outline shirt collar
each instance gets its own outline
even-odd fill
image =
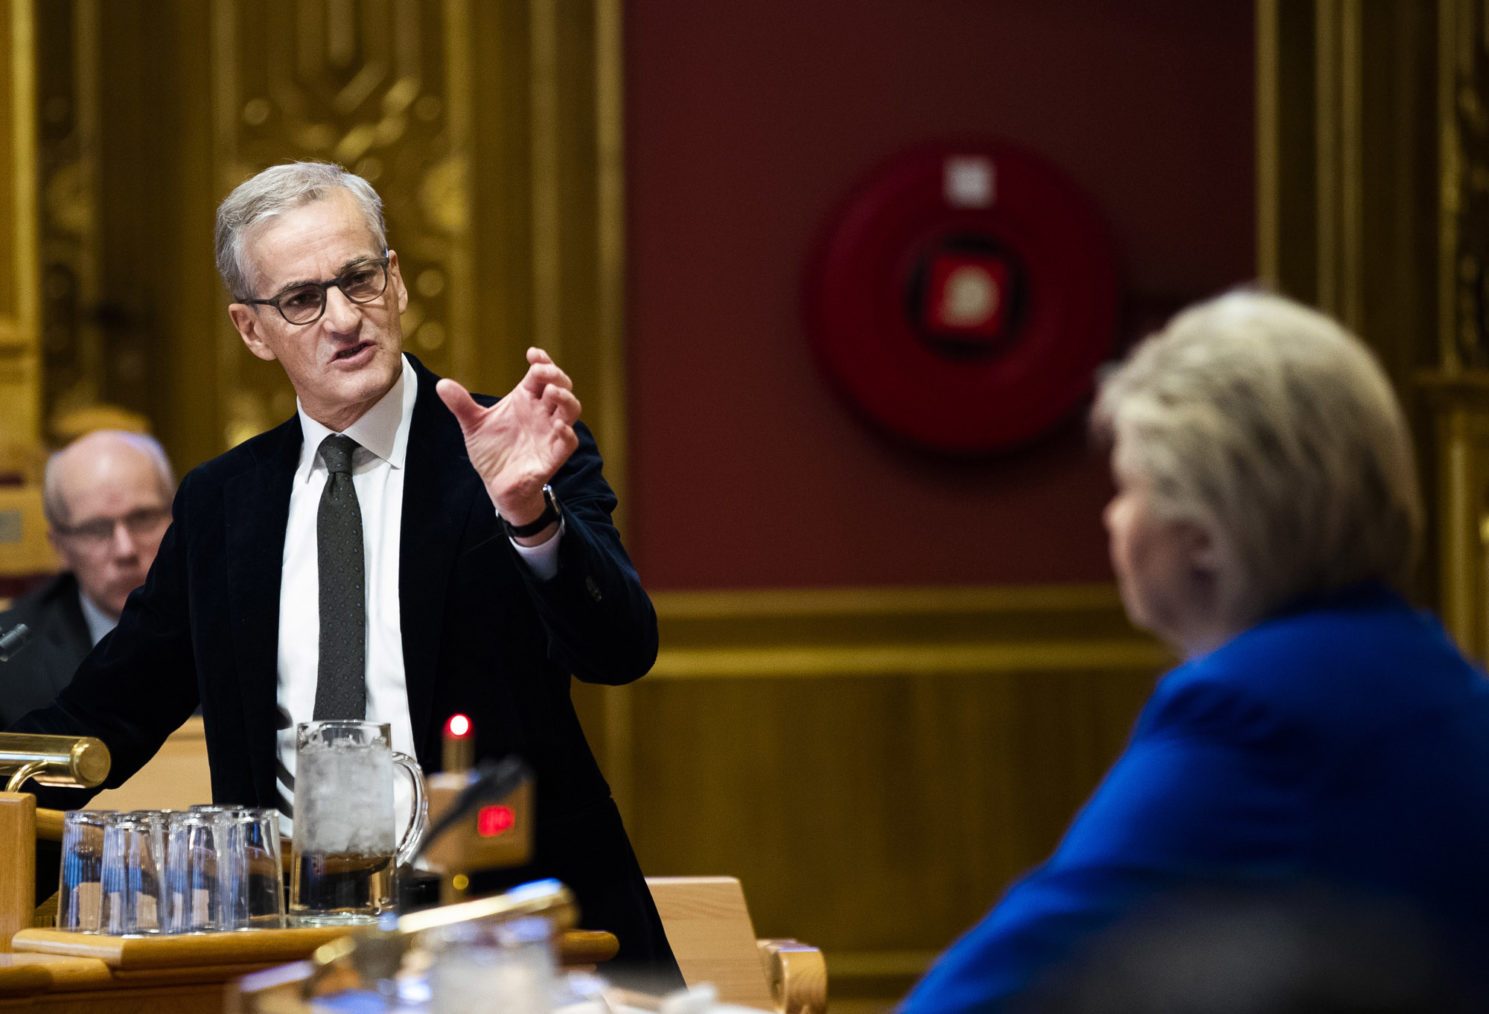
[[[82,612],[92,642],[95,646],[116,624],[118,618],[109,615],[92,601],[80,586],[77,591]]]
[[[365,461],[369,454],[387,462],[394,468],[401,469],[405,462],[409,431],[417,389],[417,376],[405,355],[401,358],[402,369],[392,388],[366,412],[342,432],[361,445],[353,461]],[[335,432],[307,415],[297,399],[297,411],[302,429],[303,439],[297,478],[307,482],[317,469],[324,469],[318,454],[319,446],[325,437]]]

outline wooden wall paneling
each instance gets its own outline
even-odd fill
[[[40,486],[43,460],[41,391],[44,381],[39,315],[38,224],[37,220],[35,15],[32,0],[8,0],[0,5],[0,170],[0,319],[0,596],[7,597],[23,591],[31,576],[52,569],[55,557],[45,535]]]
[[[1317,112],[1313,97],[1317,85],[1313,66],[1314,14],[1309,4],[1288,3],[1283,0],[1257,0],[1257,105],[1257,277],[1303,300],[1311,300],[1317,290],[1316,223],[1312,207],[1314,126]]]
[[[49,442],[57,439],[50,421],[72,409],[91,405],[103,398],[101,371],[102,349],[94,315],[88,311],[97,302],[98,181],[96,139],[98,110],[97,95],[98,8],[88,0],[65,0],[45,6],[36,20],[33,42],[37,60],[38,147],[36,160],[41,291],[42,382],[40,392],[44,409],[43,430]]]
[[[207,134],[206,7],[174,0],[150,4],[57,0],[40,8],[35,44],[43,67],[37,98],[40,126],[38,154],[46,380],[42,388],[46,431],[54,443],[96,425],[146,426],[159,434],[178,463],[191,464],[220,446],[214,426],[195,426],[182,402],[216,403],[210,378],[211,320],[222,307],[211,286],[210,223]]]
[[[1375,346],[1404,395],[1409,397],[1413,373],[1423,364],[1424,326],[1430,330],[1435,310],[1436,175],[1435,80],[1436,13],[1432,4],[1398,3],[1363,5],[1335,0],[1302,5],[1258,0],[1258,270],[1262,278],[1340,318]]]
[[[92,298],[82,306],[84,316],[93,321],[103,348],[102,399],[139,412],[160,435],[181,472],[224,449],[228,399],[221,385],[219,354],[227,345],[225,301],[213,264],[211,233],[216,181],[211,170],[210,8],[187,0],[163,0],[157,4],[98,3],[94,12],[100,42],[91,54],[80,51],[80,58],[95,62],[90,71],[97,115],[85,134],[86,149],[93,153],[96,201]]]
[[[1157,673],[1171,661],[1165,651],[1129,627],[1111,587],[1009,589],[858,589],[658,594],[663,648],[654,673],[633,686],[604,692],[628,700],[630,723],[622,744],[611,739],[605,771],[629,790],[621,799],[643,868],[651,875],[731,874],[743,880],[760,934],[793,936],[825,949],[835,998],[846,992],[892,999],[995,900],[1009,881],[1044,857],[1122,745]]]
[[[469,7],[468,35],[462,40],[451,39],[451,49],[464,45],[469,69],[469,143],[471,170],[473,253],[478,265],[472,276],[479,308],[465,342],[471,347],[471,362],[478,377],[497,375],[506,386],[496,383],[485,388],[496,393],[506,389],[520,374],[522,352],[535,336],[533,270],[534,177],[533,154],[528,141],[532,116],[530,85],[532,60],[528,3],[479,4]]]
[[[1437,466],[1439,481],[1436,491],[1437,518],[1441,533],[1438,560],[1442,584],[1442,617],[1448,629],[1468,653],[1481,660],[1489,658],[1489,379],[1481,375],[1466,375],[1455,381],[1437,379],[1427,388],[1436,416]]]
[[[34,36],[34,12],[32,0],[9,0],[0,7],[0,49],[5,57],[0,82],[0,179],[6,183],[0,190],[0,435],[0,443],[16,445],[19,456],[39,439],[41,432],[39,394],[41,380],[38,344],[36,181],[35,161],[36,143]],[[0,470],[13,471],[20,458]]]
[[[1455,271],[1439,261],[1440,203],[1451,198],[1452,188],[1438,171],[1451,172],[1452,143],[1439,150],[1439,137],[1452,138],[1455,127],[1444,114],[1440,70],[1459,54],[1475,52],[1477,35],[1453,14],[1482,7],[1460,2],[1356,4],[1342,0],[1297,4],[1258,0],[1258,273],[1283,291],[1342,319],[1373,347],[1391,377],[1414,428],[1423,487],[1430,508],[1442,484],[1435,438],[1440,429],[1429,404],[1440,334],[1439,285]],[[1420,588],[1426,601],[1445,604],[1449,595],[1439,574],[1447,533],[1430,509]],[[1451,88],[1454,103],[1468,92]]]
[[[468,340],[476,350],[477,380],[494,393],[503,393],[521,376],[527,346],[543,345],[573,378],[585,420],[599,440],[613,485],[624,486],[624,401],[621,237],[618,151],[619,21],[614,0],[566,4],[530,2],[470,5],[464,59],[469,67],[472,228],[480,264],[473,297],[477,311]]]
[[[1437,465],[1432,516],[1436,526],[1437,589],[1442,614],[1449,631],[1477,658],[1489,657],[1489,432],[1489,323],[1484,311],[1489,262],[1489,203],[1483,181],[1489,169],[1489,49],[1484,34],[1489,25],[1489,5],[1479,0],[1441,0],[1437,5],[1435,116],[1438,173],[1433,221],[1438,248],[1430,262],[1436,270],[1431,365],[1415,378],[1434,418],[1435,453],[1426,458]]]

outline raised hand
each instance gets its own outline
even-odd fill
[[[448,378],[438,381],[436,392],[458,420],[463,432],[469,459],[486,486],[487,492],[500,515],[515,526],[531,522],[541,515],[545,506],[541,490],[579,444],[573,426],[580,413],[580,403],[573,393],[571,380],[542,349],[536,347],[527,349],[528,370],[516,387],[493,406],[483,407],[474,400],[464,386]]]

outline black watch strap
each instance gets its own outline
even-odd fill
[[[513,525],[504,518],[498,516],[509,538],[521,538],[534,536],[540,533],[550,525],[560,520],[560,514],[558,503],[550,485],[545,485],[542,490],[545,501],[545,507],[541,515],[532,522],[521,525]]]

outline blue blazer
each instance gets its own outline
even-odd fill
[[[540,582],[517,556],[467,455],[458,423],[434,392],[437,377],[410,356],[419,382],[408,443],[401,528],[399,593],[404,664],[417,760],[427,772],[440,769],[442,724],[457,711],[472,718],[478,758],[520,755],[535,772],[535,862],[506,879],[556,875],[576,891],[584,927],[614,931],[621,940],[620,962],[660,955],[663,967],[674,968],[660,924],[603,777],[589,749],[569,697],[570,676],[595,683],[624,684],[648,672],[657,652],[656,615],[610,519],[617,500],[602,475],[600,456],[589,430],[578,424],[579,446],[552,481],[565,523],[556,578]],[[297,416],[193,470],[183,479],[174,502],[173,519],[145,585],[131,595],[119,624],[93,651],[52,707],[26,716],[16,730],[86,734],[103,739],[114,757],[108,787],[117,786],[142,766],[200,704],[216,801],[275,807],[277,645],[282,558],[291,484],[303,437]],[[40,792],[43,804],[73,809],[87,801],[79,790]]]
[[[1014,885],[993,909],[943,955],[899,1007],[902,1014],[997,1010],[1047,973],[1062,972],[1095,934],[1154,897],[1192,885],[1316,886],[1406,905],[1441,927],[1481,935],[1489,909],[1489,681],[1458,652],[1438,623],[1383,588],[1369,585],[1273,618],[1166,674],[1145,706],[1129,743],[1048,860]]]

